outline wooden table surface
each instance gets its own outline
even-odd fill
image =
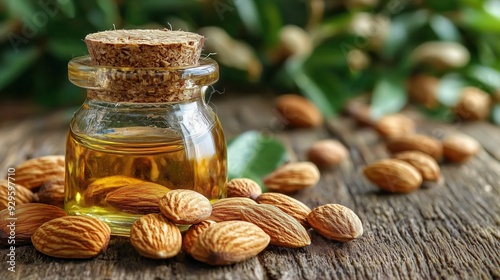
[[[444,184],[419,190],[406,195],[393,195],[382,192],[365,180],[360,171],[365,164],[388,156],[383,142],[372,129],[356,127],[351,119],[341,117],[327,122],[326,126],[316,129],[284,130],[269,101],[262,95],[226,95],[215,98],[214,103],[228,138],[247,130],[259,130],[280,139],[288,148],[292,158],[303,160],[306,149],[317,139],[336,138],[343,142],[350,150],[350,160],[335,168],[322,171],[322,178],[318,186],[293,195],[311,207],[329,203],[343,204],[356,212],[364,225],[364,235],[356,241],[341,243],[330,241],[311,231],[312,245],[299,249],[289,249],[270,246],[257,257],[235,265],[214,267],[200,263],[183,254],[168,260],[151,260],[139,256],[125,238],[113,238],[107,251],[93,260],[64,260],[52,258],[39,253],[31,246],[16,247],[16,273],[8,272],[6,263],[8,250],[4,247],[0,249],[1,261],[0,279],[356,279],[500,279],[500,128],[488,123],[461,123],[447,124],[418,121],[418,131],[439,137],[451,132],[461,131],[477,139],[485,147],[475,158],[463,165],[443,164]],[[69,115],[67,111],[39,118],[7,123],[0,128],[0,176],[5,176],[8,167],[14,166],[28,158],[51,154],[63,154]]]

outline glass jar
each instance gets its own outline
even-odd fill
[[[68,66],[70,82],[87,90],[87,98],[83,105],[75,114],[71,122],[66,145],[65,210],[71,215],[84,215],[94,217],[108,223],[115,235],[128,235],[132,223],[145,213],[158,212],[158,199],[170,189],[192,189],[202,194],[212,201],[225,197],[227,176],[226,157],[226,145],[222,129],[217,116],[206,103],[204,97],[206,88],[218,80],[218,64],[210,58],[202,58],[197,66],[168,68],[149,68],[145,69],[97,66],[92,65],[89,57],[79,57],[70,61]]]

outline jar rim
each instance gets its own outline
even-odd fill
[[[123,92],[128,90],[127,88],[134,87],[133,92],[150,90],[155,91],[160,87],[165,88],[186,90],[211,85],[218,81],[218,77],[219,67],[216,61],[207,57],[200,58],[198,65],[192,66],[161,67],[153,68],[141,68],[121,67],[93,65],[89,55],[71,59],[68,64],[68,77],[71,83],[79,87],[92,90],[115,91]]]

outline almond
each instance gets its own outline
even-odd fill
[[[147,182],[142,183],[134,184],[119,188],[109,193],[108,194],[105,199],[106,203],[123,212],[137,214],[160,213],[159,204],[160,199],[170,190],[167,188],[158,184]]]
[[[66,216],[54,219],[45,223],[36,230],[31,239],[33,244],[38,251],[46,255],[58,258],[73,258],[77,259],[84,258],[91,258],[96,256],[107,248],[110,239],[111,231],[107,224],[97,219],[83,216]]]
[[[311,210],[310,208],[298,200],[286,195],[278,193],[273,193],[269,192],[261,195],[255,201],[260,204],[265,204],[274,205],[285,213],[296,219],[305,229],[309,228],[309,225],[307,221],[307,217]]]
[[[254,199],[259,196],[262,192],[261,188],[258,183],[250,179],[244,178],[236,178],[228,182],[227,187],[227,195],[229,198],[234,197],[243,197],[250,198]]]
[[[130,177],[119,175],[115,175],[101,178],[96,180],[90,184],[87,188],[84,193],[84,198],[87,205],[96,205],[101,203],[105,198],[107,194],[115,190],[125,186],[136,184],[145,183],[145,181]]]
[[[194,245],[197,240],[200,233],[217,222],[210,220],[205,220],[201,222],[190,226],[189,228],[185,233],[182,240],[182,247],[183,251],[189,254],[191,254]]]
[[[419,188],[422,183],[422,177],[418,171],[413,166],[406,162],[396,159],[383,159],[385,160],[380,160],[365,167],[363,171],[365,176],[373,183],[385,191],[397,193],[407,193]]]
[[[428,155],[424,153],[417,151],[409,151],[405,152],[399,153],[394,156],[394,158],[404,161],[412,165],[421,175],[424,181],[437,181],[441,178],[440,168],[438,164],[435,159]]]
[[[465,66],[470,60],[470,54],[467,48],[461,44],[456,42],[434,41],[427,41],[414,48],[410,55],[411,60],[417,63],[427,64],[436,68],[439,70],[446,70],[450,68],[459,68]]]
[[[234,220],[242,220],[240,209],[249,205],[258,205],[254,200],[247,198],[236,197],[234,198],[227,198],[221,199],[213,203],[211,216],[208,219],[218,222]]]
[[[371,107],[365,102],[362,101],[357,99],[350,99],[346,104],[344,108],[344,111],[355,119],[358,125],[365,126],[371,126],[375,125],[375,121],[373,119],[371,115]]]
[[[65,182],[64,178],[54,179],[43,184],[39,191],[36,194],[38,198],[39,202],[54,205],[63,208],[64,204],[65,192]]]
[[[413,150],[422,152],[427,154],[434,158],[438,162],[442,156],[443,150],[441,142],[427,136],[423,135],[413,134],[415,135],[404,135],[392,138],[387,141],[387,149],[392,153],[396,153]]]
[[[407,83],[409,96],[412,101],[418,104],[420,104],[428,108],[435,108],[439,105],[439,101],[437,97],[439,84],[439,79],[433,76],[423,74],[419,74],[410,78]]]
[[[319,232],[323,236],[330,239],[342,242],[346,242],[360,237],[363,233],[363,229],[362,224],[358,216],[350,209],[344,206],[337,204],[326,204],[313,209],[308,216],[308,221],[312,228]]]
[[[477,154],[481,147],[478,141],[473,138],[466,135],[461,135],[457,134],[448,137],[443,140],[443,149],[444,155],[446,159],[452,162],[456,162],[460,163],[468,160],[476,154]]]
[[[31,238],[34,233],[40,226],[46,222],[66,215],[66,212],[60,208],[52,205],[37,203],[26,203],[28,204],[16,205],[15,210],[7,209],[0,211],[0,243],[4,245],[22,245],[31,243]],[[14,243],[8,243],[10,242],[16,242]]]
[[[315,186],[318,182],[320,178],[320,173],[316,165],[311,162],[298,162],[294,163],[289,163],[280,167],[270,174],[265,177],[263,181],[267,188],[271,191],[286,193],[294,192]]]
[[[313,144],[308,150],[307,155],[308,160],[312,162],[319,167],[329,167],[336,166],[348,158],[349,153],[343,144],[335,140],[321,140]]]
[[[169,219],[178,224],[193,224],[198,223],[209,217],[212,212],[212,206],[210,202],[206,197],[199,193],[191,190],[179,189],[170,191],[163,196],[160,201],[159,204],[160,211]]]
[[[453,111],[462,119],[475,121],[478,120],[484,120],[489,116],[490,112],[491,98],[489,94],[476,87],[467,87],[462,90],[460,99],[457,104],[453,107]]]
[[[28,160],[17,166],[15,174],[16,183],[25,187],[33,191],[48,181],[65,177],[65,165],[64,156],[60,155],[52,155],[50,156],[45,156]]]
[[[415,124],[413,120],[404,115],[400,114],[395,114],[391,115],[387,115],[379,119],[376,123],[375,128],[378,133],[383,137],[388,138],[411,134],[415,131]]]
[[[258,226],[271,237],[270,244],[292,248],[297,248],[309,245],[311,242],[310,238],[306,230],[298,221],[275,206],[264,204],[257,205],[250,205],[240,209],[241,214],[244,221],[250,222]]]
[[[176,255],[180,252],[182,244],[182,236],[178,227],[161,214],[154,214],[144,215],[132,225],[130,233],[130,241],[133,247],[144,257],[156,259],[163,259],[170,258]]]
[[[200,233],[191,251],[192,256],[197,260],[213,265],[226,265],[246,260],[257,255],[266,248],[271,238],[260,228],[254,224],[242,221],[227,221],[218,223],[212,225]]]
[[[0,179],[0,210],[8,208],[10,201],[10,206],[15,207],[13,206],[18,206],[23,204],[32,202],[34,199],[34,195],[31,190],[28,189],[21,185],[17,184],[13,181],[9,182],[8,180]]]
[[[292,94],[287,94],[276,98],[275,103],[275,107],[276,109],[284,119],[288,126],[305,128],[314,127],[321,125],[323,120],[321,113],[315,105],[306,99],[298,95]]]

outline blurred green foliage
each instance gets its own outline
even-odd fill
[[[340,1],[318,0],[116,0],[3,0],[0,5],[0,94],[4,97],[31,97],[44,106],[72,105],[81,103],[84,93],[67,81],[67,63],[70,59],[87,53],[82,39],[89,33],[116,28],[159,28],[168,27],[202,33],[208,37],[206,53],[214,52],[213,57],[221,63],[221,79],[223,83],[246,87],[250,85],[272,87],[276,92],[298,91],[316,103],[326,115],[335,115],[351,97],[367,93],[371,99],[373,114],[377,116],[399,111],[408,101],[406,80],[418,72],[443,79],[435,93],[441,106],[425,109],[436,115],[452,106],[446,100],[457,100],[461,86],[476,86],[491,94],[496,93],[500,86],[500,0],[344,0]],[[424,42],[452,42],[459,47],[464,46],[465,52],[456,47],[449,49],[417,50]],[[498,100],[493,103],[492,119],[500,122]],[[455,83],[447,82],[451,74]],[[224,48],[213,41],[223,42]]]

